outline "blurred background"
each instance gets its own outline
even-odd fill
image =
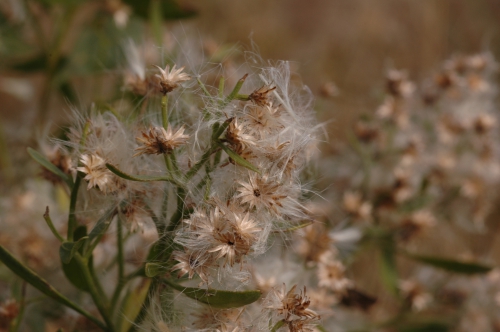
[[[318,90],[325,81],[333,80],[341,91],[339,97],[343,102],[358,103],[366,102],[373,96],[376,85],[382,81],[385,70],[389,65],[409,70],[411,78],[417,80],[427,75],[439,62],[455,53],[471,53],[488,50],[498,55],[500,48],[500,0],[427,0],[423,1],[401,0],[313,0],[309,1],[291,0],[267,1],[263,0],[245,1],[214,0],[210,1],[192,1],[187,4],[198,12],[195,16],[181,23],[187,26],[193,26],[203,37],[212,37],[216,43],[233,43],[248,45],[252,39],[259,48],[263,59],[285,59],[295,61],[303,78],[313,89]],[[3,104],[9,96],[2,93],[2,116],[13,116],[12,109],[20,107]],[[3,0],[4,6],[10,2],[23,2],[20,0]]]
[[[258,46],[263,58],[294,60],[305,83],[318,93],[325,82],[332,81],[340,89],[337,98],[323,110],[327,113],[321,116],[335,118],[330,131],[333,136],[343,135],[344,121],[350,121],[361,111],[372,109],[380,100],[380,94],[384,87],[384,76],[387,68],[408,69],[410,79],[418,81],[430,75],[443,60],[454,54],[468,54],[489,50],[495,55],[500,54],[500,0],[426,0],[422,1],[402,0],[314,0],[310,1],[290,0],[264,1],[256,0],[251,3],[243,1],[217,0],[199,2],[197,6],[200,12],[199,17],[193,20],[200,30],[220,41],[247,44],[250,37]]]

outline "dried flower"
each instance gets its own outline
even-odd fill
[[[276,89],[276,87],[269,87],[265,85],[260,88],[255,90],[249,95],[249,99],[257,105],[262,106],[268,105],[270,102],[268,94]]]
[[[208,269],[213,263],[212,257],[201,252],[185,252],[175,251],[173,254],[173,258],[180,263],[178,263],[172,267],[172,271],[180,270],[177,276],[179,278],[186,274],[188,274],[189,279],[192,279],[195,273],[205,282],[208,282]]]
[[[252,136],[245,133],[245,127],[243,123],[238,124],[238,118],[233,118],[230,123],[226,132],[226,140],[234,147],[241,146],[242,150],[246,148],[250,145],[255,145],[256,138]]]
[[[113,174],[106,168],[106,163],[104,159],[97,155],[94,154],[90,155],[86,154],[82,155],[80,161],[84,166],[76,168],[77,170],[86,174],[84,179],[88,181],[88,190],[94,187],[98,187],[101,191],[106,192],[110,189],[110,185],[112,181]]]
[[[306,295],[306,287],[298,294],[295,293],[297,285],[295,285],[286,293],[286,286],[284,283],[280,290],[273,289],[268,295],[264,301],[264,305],[266,308],[276,312],[281,318],[288,322],[295,320],[314,319],[318,319],[321,317],[315,312],[308,308],[310,304],[310,300]]]
[[[237,189],[241,193],[236,196],[236,198],[241,198],[241,203],[244,204],[248,203],[250,209],[255,208],[260,209],[265,208],[270,210],[279,215],[279,207],[283,207],[282,202],[288,196],[283,194],[280,188],[280,184],[270,179],[267,175],[259,176],[256,174],[250,174],[248,182],[238,181],[238,183],[242,186]]]
[[[174,134],[170,125],[166,130],[162,127],[150,127],[149,132],[142,132],[142,137],[137,137],[136,140],[144,145],[134,149],[138,152],[134,154],[134,157],[143,154],[169,154],[176,148],[186,143],[190,136],[184,134],[184,127],[179,128]]]
[[[163,71],[162,67],[156,66],[160,71],[161,75],[157,74],[156,75],[160,80],[161,93],[166,94],[172,91],[178,87],[179,83],[185,81],[190,80],[190,76],[185,73],[182,73],[184,66],[176,70],[176,65],[173,66],[171,71],[168,64]]]

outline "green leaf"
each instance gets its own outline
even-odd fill
[[[49,69],[49,62],[47,56],[44,54],[39,54],[28,59],[21,61],[17,61],[10,64],[9,67],[10,68],[17,71],[28,72],[39,72],[44,71]],[[58,61],[53,68],[54,72],[58,72],[67,65],[68,61],[67,57],[62,56]]]
[[[399,291],[398,284],[399,279],[398,274],[396,263],[396,245],[392,235],[388,235],[379,239],[380,251],[380,269],[382,281],[392,294],[397,296]]]
[[[166,20],[170,20],[183,19],[191,17],[195,15],[196,11],[190,8],[180,6],[177,1],[171,0],[121,0],[126,4],[131,7],[134,13],[144,19],[149,19],[150,8],[154,3],[155,1],[159,1],[160,5],[161,16]]]
[[[68,307],[78,312],[91,320],[104,330],[107,330],[106,326],[90,314],[72,302],[59,292],[42,278],[36,274],[36,273],[20,262],[7,251],[4,247],[0,245],[0,260],[13,272],[32,286],[47,296]]]
[[[183,185],[175,181],[172,177],[166,176],[159,176],[137,175],[131,175],[124,172],[112,165],[107,163],[106,166],[109,170],[118,176],[127,180],[133,181],[144,182],[165,181],[171,182],[178,185]]]
[[[145,273],[147,277],[152,278],[156,276],[161,274],[165,274],[168,270],[165,266],[157,263],[146,263],[145,266]]]
[[[141,305],[137,305],[143,303],[144,303],[150,287],[151,279],[144,279],[144,282],[141,282],[136,288],[131,291],[127,292],[123,300],[121,309],[120,314],[123,318],[120,319],[115,329],[120,332],[125,332],[129,331],[132,325],[139,313],[141,309]]]
[[[278,321],[275,325],[274,325],[270,331],[271,332],[275,332],[277,331],[287,323],[283,320]]]
[[[63,271],[67,279],[77,288],[85,292],[89,292],[90,288],[84,278],[82,278],[82,273],[80,265],[75,260],[71,260],[68,264],[61,262]],[[75,242],[83,238],[87,237],[87,233],[86,226],[80,226],[74,230],[74,236]],[[91,258],[89,261],[89,267],[93,265]],[[81,252],[83,248],[79,248],[80,252]]]
[[[9,67],[14,70],[26,72],[30,72],[43,71],[47,66],[47,59],[45,55],[41,54],[35,56],[25,60],[24,61],[11,64]]]
[[[396,331],[403,332],[446,332],[450,330],[450,325],[442,322],[434,321],[436,322],[426,322],[416,323],[412,325],[403,326],[397,329],[399,330]]]
[[[36,151],[28,147],[27,150],[30,156],[37,162],[42,166],[54,174],[60,177],[63,181],[67,183],[70,189],[72,188],[74,183],[73,182],[72,178],[66,174],[45,158],[43,155]]]
[[[255,166],[239,155],[234,151],[225,145],[220,143],[218,143],[218,147],[219,145],[228,155],[233,161],[239,165],[255,172],[259,174],[261,174],[260,170]]]
[[[419,255],[403,252],[405,256],[416,261],[439,268],[452,272],[470,275],[475,274],[482,274],[487,273],[493,269],[493,267],[476,263],[460,261],[442,258],[431,256]]]
[[[59,250],[61,261],[65,264],[69,264],[72,259],[76,253],[82,246],[88,238],[87,236],[81,238],[76,242],[66,242],[62,243]]]
[[[235,308],[244,306],[252,303],[258,300],[261,296],[261,292],[257,290],[253,291],[229,291],[210,289],[203,289],[183,286],[175,283],[169,280],[165,279],[165,281],[169,286],[185,295],[202,303],[207,304],[214,308],[222,309]]]
[[[99,240],[101,236],[102,237],[109,227],[112,221],[112,217],[116,214],[116,209],[117,208],[113,207],[107,211],[106,212],[97,222],[91,231],[89,235],[89,242],[91,243],[95,241],[93,240]]]

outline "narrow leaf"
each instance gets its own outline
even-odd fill
[[[398,331],[403,332],[430,332],[428,331],[437,332],[445,332],[450,331],[450,325],[442,322],[435,321],[437,322],[427,322],[417,323],[412,325],[408,325],[402,326],[398,329]]]
[[[72,302],[59,292],[33,271],[20,262],[7,251],[4,247],[0,245],[0,259],[11,271],[41,292],[47,296],[72,309],[83,315],[91,320],[104,330],[108,331],[105,325],[83,309]]]
[[[482,274],[491,271],[494,267],[476,263],[459,261],[431,256],[419,255],[404,252],[405,256],[416,261],[433,266],[439,268],[452,272],[470,275],[475,274]]]
[[[180,5],[174,0],[155,0],[153,1],[158,1],[161,5],[160,11],[162,17],[166,20],[181,19],[188,18],[195,15],[197,13],[194,10]],[[133,9],[134,14],[144,19],[149,19],[150,13],[149,9],[153,0],[128,0],[123,0],[123,2]]]
[[[226,152],[231,159],[239,165],[255,172],[259,174],[261,174],[260,170],[255,166],[239,155],[234,151],[225,145],[220,143],[218,145]]]
[[[396,263],[396,249],[393,237],[389,235],[381,240],[380,245],[380,261],[381,277],[386,287],[390,290],[393,295],[398,295],[398,278],[399,280],[398,273]]]
[[[58,176],[65,182],[68,184],[69,188],[73,188],[73,181],[71,177],[66,174],[61,170],[58,168],[48,160],[43,155],[36,151],[28,147],[27,151],[32,158],[42,166],[54,174]]]
[[[261,296],[261,292],[257,290],[255,291],[228,291],[212,289],[206,289],[187,287],[177,284],[169,280],[165,279],[166,283],[175,290],[179,291],[188,297],[196,300],[202,303],[207,304],[214,308],[223,309],[241,307],[252,303],[258,300]]]
[[[109,170],[118,176],[127,180],[133,181],[144,182],[165,181],[171,182],[178,185],[181,185],[171,177],[167,176],[159,176],[137,175],[131,175],[124,172],[119,169],[113,165],[107,163],[106,166]]]
[[[120,332],[124,332],[129,331],[132,325],[139,313],[141,309],[141,305],[137,305],[144,302],[148,293],[149,287],[152,279],[144,279],[136,288],[131,291],[127,292],[123,300],[121,309],[120,313],[123,318],[120,319],[117,325],[116,330]]]
[[[313,222],[305,222],[305,223],[294,226],[287,228],[274,230],[273,233],[289,232],[293,232],[297,230],[301,229],[313,224]]]
[[[116,212],[116,208],[114,207],[106,211],[106,212],[97,222],[91,231],[89,235],[89,239],[91,243],[96,239],[101,237],[106,231],[111,223],[112,219]]]
[[[72,259],[76,253],[82,246],[88,238],[87,236],[81,238],[76,242],[63,242],[60,247],[59,251],[61,260],[64,264],[69,264]]]

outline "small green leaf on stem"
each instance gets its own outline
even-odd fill
[[[72,259],[76,253],[88,239],[89,237],[86,236],[81,238],[76,242],[63,242],[60,247],[59,251],[61,260],[64,264],[69,264]]]
[[[233,89],[226,99],[226,104],[235,99],[239,92],[243,84],[248,76],[248,74],[246,74],[238,81]]]
[[[164,281],[171,287],[176,290],[179,291],[188,297],[196,300],[202,303],[207,304],[214,308],[222,309],[235,308],[244,306],[252,303],[258,300],[261,296],[261,292],[257,290],[251,291],[228,291],[212,289],[206,289],[187,287],[178,284],[166,279]]]
[[[261,174],[260,170],[255,166],[239,155],[234,151],[225,145],[219,142],[218,146],[222,148],[235,163],[239,165],[255,172],[259,174]]]
[[[105,212],[105,213],[97,222],[91,231],[89,235],[89,243],[91,243],[97,241],[102,237],[109,227],[113,218],[117,212],[115,207],[112,207],[112,208]],[[96,247],[94,246],[96,245],[92,244],[90,245]]]
[[[166,270],[165,266],[157,263],[146,263],[145,266],[145,273],[147,277],[152,278],[157,276],[161,274],[165,274]]]
[[[48,160],[43,155],[36,151],[28,147],[27,151],[32,158],[42,166],[54,174],[59,177],[66,183],[67,183],[70,189],[73,187],[73,181],[71,177],[66,174]]]

